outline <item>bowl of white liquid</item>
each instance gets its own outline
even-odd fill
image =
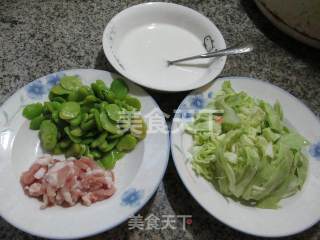
[[[163,91],[184,91],[194,89],[203,86],[217,77],[220,73],[225,65],[226,57],[222,57],[207,59],[198,59],[182,62],[178,64],[168,66],[167,61],[191,56],[226,48],[226,44],[222,35],[216,26],[207,18],[194,10],[180,5],[169,3],[152,2],[133,6],[124,10],[113,17],[106,27],[103,34],[103,48],[106,56],[109,61],[118,72],[130,80],[140,85],[153,89]]]

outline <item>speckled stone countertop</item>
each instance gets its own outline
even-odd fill
[[[61,69],[84,68],[95,68],[113,71],[112,67],[107,63],[102,50],[101,38],[103,30],[109,20],[117,13],[129,6],[143,1],[77,0],[62,1],[56,0],[1,0],[0,5],[0,104],[18,89],[33,80]],[[207,16],[216,24],[223,34],[228,45],[248,41],[253,42],[257,47],[254,52],[243,56],[229,57],[222,75],[227,76],[246,76],[258,78],[272,83],[288,91],[301,100],[318,116],[320,115],[320,52],[316,50],[305,46],[291,39],[274,28],[261,14],[251,0],[203,0],[187,1],[180,0],[175,2],[192,8]],[[127,222],[108,232],[92,238],[93,239],[228,239],[254,239],[254,237],[244,234],[230,228],[219,222],[205,212],[189,194],[180,180],[170,159],[167,171],[155,195],[142,210],[140,214],[146,216],[152,214],[158,215],[187,214],[192,215],[193,222],[184,232],[178,224],[177,229],[155,230],[129,230]],[[165,112],[170,115],[187,93],[171,94],[161,94],[148,90]],[[0,218],[0,240],[7,240],[38,239],[16,229]],[[320,239],[320,225],[318,224],[304,232],[289,239]]]

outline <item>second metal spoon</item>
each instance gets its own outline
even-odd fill
[[[220,50],[214,51],[216,52],[211,52],[194,56],[180,59],[169,61],[167,61],[168,65],[169,66],[176,63],[190,60],[202,58],[208,58],[225,56],[229,55],[233,55],[250,52],[254,49],[253,44],[249,43],[245,44],[243,44],[228,48]]]

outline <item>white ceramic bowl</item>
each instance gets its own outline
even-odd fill
[[[127,78],[143,86],[153,89],[164,91],[183,91],[197,88],[206,84],[218,76],[222,70],[226,61],[226,57],[188,61],[183,64],[168,67],[166,61],[189,56],[196,55],[217,49],[224,49],[226,45],[222,35],[218,29],[209,19],[197,12],[191,9],[180,5],[169,3],[152,2],[138,5],[126,9],[118,14],[109,22],[104,31],[103,36],[103,49],[110,63],[114,66],[116,70]]]
[[[22,109],[24,105],[34,102],[42,102],[47,100],[48,93],[52,86],[58,83],[62,75],[78,75],[84,84],[88,85],[98,79],[103,80],[109,86],[115,76],[107,72],[89,69],[78,69],[65,71],[48,75],[32,82],[20,89],[0,107],[0,216],[19,229],[37,236],[54,239],[77,239],[102,232],[112,228],[131,217],[148,201],[158,187],[166,168],[169,156],[169,141],[166,123],[163,114],[154,100],[145,91],[135,84],[128,82],[129,94],[138,97],[142,105],[141,113],[149,126],[154,116],[162,131],[153,131],[149,128],[146,138],[138,144],[134,150],[129,153],[117,163],[114,169],[115,176],[116,192],[111,198],[96,203],[88,207],[79,204],[70,208],[64,208],[56,206],[40,210],[41,203],[36,199],[27,197],[24,193],[19,181],[22,172],[28,169],[38,156],[43,155],[37,131],[29,130],[29,122],[22,115]]]

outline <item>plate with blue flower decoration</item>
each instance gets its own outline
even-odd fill
[[[302,102],[286,91],[265,81],[242,77],[229,77],[218,79],[206,86],[194,91],[185,98],[176,112],[171,129],[171,150],[174,162],[179,175],[186,187],[197,202],[210,214],[222,222],[240,231],[257,236],[272,237],[288,236],[302,231],[312,226],[320,220],[320,207],[319,203],[320,195],[320,124],[319,120]],[[310,144],[304,149],[308,162],[308,167],[306,180],[301,190],[295,194],[280,201],[280,208],[276,209],[263,209],[244,205],[231,199],[225,197],[216,190],[214,186],[195,173],[192,168],[192,158],[191,149],[193,145],[193,139],[185,130],[186,124],[193,120],[194,115],[205,107],[215,97],[216,93],[220,90],[223,83],[228,80],[230,81],[234,90],[238,92],[243,91],[249,95],[272,104],[278,100],[283,108],[284,119],[287,124],[303,136]]]
[[[118,162],[114,168],[116,193],[108,199],[96,203],[88,207],[79,204],[73,207],[65,208],[56,206],[41,210],[40,207],[41,203],[36,199],[27,197],[24,193],[19,181],[22,172],[28,169],[38,156],[43,154],[37,132],[29,129],[29,122],[22,115],[22,110],[25,105],[35,102],[43,102],[47,100],[49,90],[59,82],[62,76],[77,75],[84,84],[88,85],[98,79],[103,80],[108,86],[116,76],[106,71],[83,69],[57,72],[38,79],[21,88],[6,101],[0,108],[0,215],[8,222],[21,230],[40,237],[59,239],[76,239],[100,233],[116,226],[135,214],[150,198],[156,190],[165,172],[169,156],[169,135],[164,116],[157,104],[142,88],[130,82],[126,81],[129,88],[129,93],[139,99],[141,103],[141,113],[148,125],[152,125],[152,121],[156,118],[157,126],[149,128],[145,139],[139,142],[135,149]]]

